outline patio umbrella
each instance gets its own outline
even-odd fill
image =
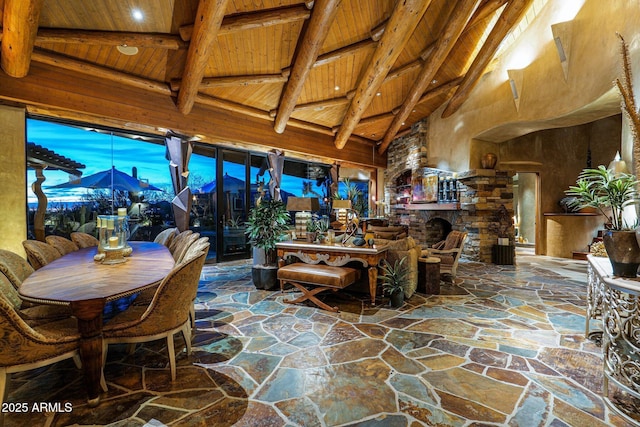
[[[56,185],[48,188],[60,188],[58,189],[83,187],[93,189],[110,188],[114,190],[128,191],[133,193],[147,190],[158,191],[164,191],[156,187],[118,170],[113,167],[111,169],[103,171],[61,184]]]
[[[114,209],[114,190],[125,191],[135,193],[148,190],[155,191],[163,191],[163,190],[116,169],[114,165],[112,168],[61,184],[49,187],[52,188],[65,189],[82,187],[92,189],[111,189],[111,204],[112,212]]]
[[[237,193],[245,190],[245,183],[244,181],[229,175],[226,172],[223,178],[223,187],[226,192]],[[196,191],[199,193],[210,193],[216,191],[216,180],[214,180],[204,185]]]

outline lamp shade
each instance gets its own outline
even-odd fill
[[[343,199],[345,200],[333,200],[332,208],[335,209],[351,209],[352,207],[351,200],[347,199]]]
[[[318,198],[314,197],[288,197],[286,209],[290,211],[319,211],[320,207]]]

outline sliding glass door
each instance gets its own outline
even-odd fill
[[[245,258],[249,257],[250,249],[245,233],[244,223],[248,217],[249,195],[250,189],[248,161],[250,153],[226,149],[218,149],[218,166],[217,182],[221,184],[216,186],[216,195],[218,202],[218,236],[223,236],[218,241],[217,254],[217,261],[219,262]]]

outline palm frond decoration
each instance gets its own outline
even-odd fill
[[[632,83],[633,83],[629,52],[625,41],[621,34],[616,33],[620,41],[620,50],[622,58],[623,73],[622,78],[616,79],[615,83],[622,96],[622,100],[621,107],[623,112],[631,124],[631,131],[633,139],[633,148],[634,168],[633,172],[637,175],[640,171],[640,117],[634,96]]]

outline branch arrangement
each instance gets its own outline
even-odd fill
[[[619,33],[616,33],[620,41],[620,47],[622,59],[623,71],[622,80],[619,78],[614,81],[622,96],[622,110],[632,125],[631,130],[634,142],[633,147],[634,168],[633,172],[637,176],[640,171],[640,117],[636,104],[632,84],[633,83],[631,70],[629,53],[628,48],[624,39]]]

